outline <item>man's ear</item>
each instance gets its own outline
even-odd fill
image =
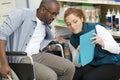
[[[40,9],[41,13],[44,13],[45,12],[45,8],[43,7]]]

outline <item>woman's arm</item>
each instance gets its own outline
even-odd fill
[[[120,47],[118,43],[117,43],[109,32],[109,31],[105,29],[105,28],[100,25],[96,25],[96,28],[97,34],[101,39],[103,42],[104,46],[102,46],[102,49],[106,50],[112,53],[119,54],[120,52]]]

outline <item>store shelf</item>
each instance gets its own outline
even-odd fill
[[[93,4],[99,4],[112,5],[120,5],[120,2],[116,2],[112,0],[109,1],[105,0],[100,0],[102,1],[98,0],[100,1],[92,0],[58,0],[56,1],[63,2],[69,2],[80,3]]]
[[[119,38],[120,40],[120,32],[112,31],[111,30],[109,31],[111,35],[115,38]],[[66,25],[65,24],[55,23],[55,26],[58,28],[62,27],[60,28],[64,27],[63,28],[65,27],[66,29]]]
[[[120,40],[120,32],[113,31],[109,31],[114,38],[119,38]]]
[[[76,4],[76,3],[79,4],[80,3],[80,4],[94,4],[94,5],[99,5],[100,7],[104,9],[101,12],[103,18],[101,19],[101,21],[103,23],[105,22],[105,16],[108,9],[111,9],[112,10],[114,7],[115,11],[119,10],[119,7],[120,7],[120,2],[116,2],[114,0],[56,0],[61,3],[61,6],[65,5],[65,4],[70,5],[71,3],[75,3]],[[110,31],[111,34],[115,39],[120,39],[120,32],[116,32],[116,31]],[[55,22],[55,27],[61,27],[61,28],[66,28],[66,25],[64,24],[59,23],[59,21],[57,21]],[[68,3],[68,4],[67,3]],[[70,4],[69,3],[70,3]]]
[[[62,24],[57,22],[56,21],[54,25],[57,27],[67,27],[66,24]]]

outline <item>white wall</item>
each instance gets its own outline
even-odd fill
[[[33,9],[35,9],[39,7],[41,0],[15,0],[15,4],[17,9],[22,8],[28,8],[26,7]]]
[[[15,4],[17,9],[22,8],[27,8],[27,0],[15,0]]]
[[[2,10],[0,12],[0,26],[6,18],[9,13],[16,8],[15,4],[15,0],[0,0],[0,7]]]
[[[29,6],[31,9],[35,9],[39,7],[40,3],[42,0],[29,0]]]

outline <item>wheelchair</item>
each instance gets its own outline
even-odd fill
[[[31,57],[32,56],[28,56],[26,52],[6,52],[6,53],[8,60],[10,66],[16,74],[20,80],[36,80],[35,77],[34,70],[33,61]],[[16,57],[21,57],[21,58],[25,57],[29,57],[30,60],[30,63],[18,63],[18,61],[14,61],[12,60]],[[7,77],[11,80],[13,78]],[[1,77],[0,80],[2,80]]]

